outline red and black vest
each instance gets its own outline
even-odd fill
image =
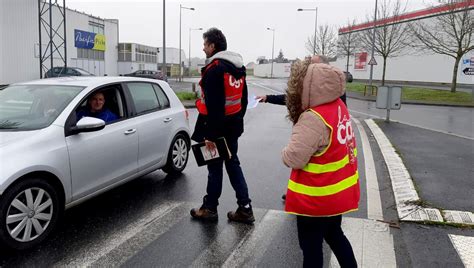
[[[240,79],[237,79],[229,73],[224,73],[224,79],[225,101],[225,114],[226,116],[238,113],[242,108],[241,103],[243,88],[244,90],[245,77],[241,77]],[[201,94],[200,98],[196,102],[196,106],[199,113],[204,115],[208,114],[207,108],[205,102],[205,98],[204,91],[202,87],[202,78],[199,83],[201,90]],[[219,64],[219,60],[215,60],[208,64],[200,76],[204,77],[205,73],[211,68]],[[213,90],[212,88],[207,90]]]
[[[359,183],[359,177],[357,167],[357,153],[356,142],[353,129],[351,123],[351,118],[345,105],[339,98],[336,101],[311,108],[310,111],[320,118],[330,130],[330,138],[329,145],[321,152],[314,154],[303,169],[293,169],[290,176],[286,198],[285,211],[292,214],[307,216],[333,216],[342,214],[357,210],[360,196]]]

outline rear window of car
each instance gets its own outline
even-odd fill
[[[170,106],[169,100],[165,93],[163,91],[158,85],[154,84],[153,86],[155,90],[157,97],[158,95],[159,102],[161,106],[162,109],[169,108]]]
[[[160,107],[157,96],[154,89],[152,85],[147,83],[132,82],[134,83],[127,83],[130,92],[135,106],[136,113],[141,114],[157,109]]]

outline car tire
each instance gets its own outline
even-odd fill
[[[172,142],[168,153],[166,165],[161,169],[168,174],[179,174],[183,171],[186,166],[189,156],[189,143],[184,134],[177,134],[174,138]]]
[[[57,190],[50,184],[41,178],[28,178],[14,185],[10,188],[6,190],[0,199],[0,244],[12,249],[19,250],[27,249],[35,246],[42,242],[54,229],[58,221],[61,211],[59,198]]]

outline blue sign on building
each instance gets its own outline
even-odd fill
[[[95,33],[83,31],[75,29],[74,31],[75,39],[75,47],[80,48],[88,49],[92,49],[94,47]]]

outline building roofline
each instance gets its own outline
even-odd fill
[[[417,20],[429,17],[437,16],[442,15],[451,10],[455,10],[462,11],[461,10],[474,8],[474,0],[465,1],[453,4],[442,5],[424,9],[406,13],[401,15],[387,18],[382,20],[376,20],[375,25],[383,25],[394,24],[409,21]],[[375,27],[373,21],[352,26],[340,28],[339,30],[339,34],[343,34],[351,32],[361,31],[367,29]]]

